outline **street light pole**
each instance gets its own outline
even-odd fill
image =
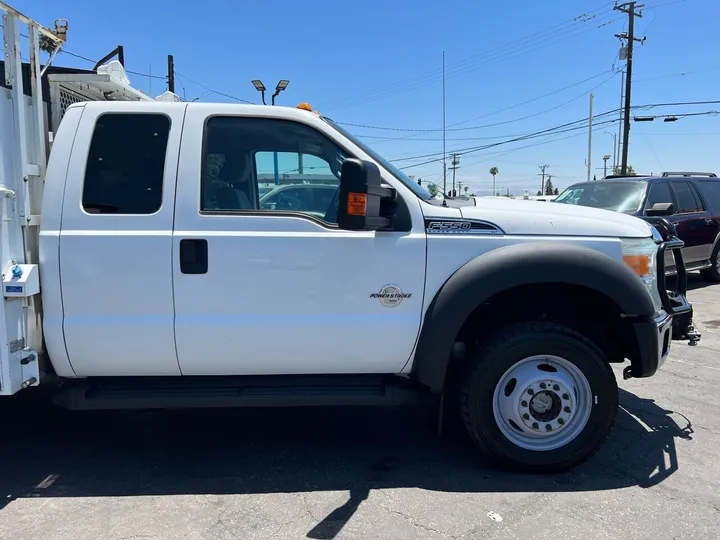
[[[290,81],[285,79],[278,81],[275,91],[271,97],[271,105],[275,105],[275,99],[280,93],[286,89]],[[259,80],[251,80],[252,83],[256,90],[260,91],[263,104],[266,105],[265,96],[266,88],[263,83]]]
[[[613,151],[612,155],[613,161],[613,175],[615,172],[616,167],[617,169],[616,154],[616,149],[617,137],[615,134],[606,131],[605,133],[609,135],[613,138]]]
[[[607,162],[610,157],[612,157],[608,154],[606,154],[603,156],[604,168],[604,177],[607,177]]]
[[[262,102],[265,106],[266,105],[265,98],[265,94],[266,88],[262,82],[263,81],[257,80],[252,80],[251,82],[257,91],[261,92],[261,96]]]
[[[271,97],[271,104],[275,106],[275,99],[280,93],[286,89],[289,83],[289,80],[280,80],[277,85],[275,91]]]

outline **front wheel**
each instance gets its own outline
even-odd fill
[[[585,460],[597,450],[607,437],[615,418],[618,405],[618,389],[612,369],[597,346],[577,332],[561,325],[545,322],[517,324],[506,328],[487,344],[479,348],[471,358],[461,385],[461,409],[466,428],[477,445],[493,457],[515,468],[533,472],[554,472],[567,469]]]

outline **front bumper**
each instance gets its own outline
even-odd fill
[[[672,340],[688,340],[691,345],[695,345],[700,339],[700,333],[695,330],[692,321],[693,308],[686,298],[687,288],[687,272],[682,253],[684,242],[678,238],[675,228],[669,221],[663,218],[644,218],[658,228],[666,240],[660,243],[658,248],[657,265],[658,287],[663,310],[652,319],[635,322],[633,326],[640,354],[624,372],[624,378],[640,378],[653,376],[658,368],[663,365],[669,354]],[[665,274],[665,252],[671,251],[675,261],[676,273],[674,289],[668,289],[668,281]]]

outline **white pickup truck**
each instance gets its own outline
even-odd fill
[[[57,133],[46,173],[40,233],[39,264],[47,370],[57,375],[56,403],[78,409],[146,407],[383,404],[401,401],[416,389],[459,400],[458,412],[474,440],[493,455],[525,468],[547,470],[571,466],[589,455],[609,433],[619,397],[610,363],[630,360],[628,376],[651,377],[670,351],[672,311],[666,291],[658,286],[658,232],[645,221],[616,213],[572,206],[501,200],[439,201],[329,119],[296,108],[194,103],[90,103],[69,106]],[[296,184],[305,194],[269,210],[258,208],[257,175],[277,154],[282,167],[292,172],[299,160],[325,169],[335,180],[334,196],[321,214],[311,194],[326,194],[328,184]],[[19,294],[20,281],[38,274],[35,265],[10,266],[5,275],[5,293]],[[3,351],[20,364],[35,355]],[[292,173],[285,173],[284,185],[292,184]]]
[[[674,314],[689,313],[679,240],[663,241],[656,228],[637,218],[591,208],[496,199],[438,200],[333,121],[299,108],[226,104],[89,102],[69,105],[55,137],[44,181],[41,217],[17,202],[32,195],[21,185],[40,170],[6,176],[0,240],[4,301],[0,324],[0,396],[38,385],[50,391],[56,404],[74,409],[324,405],[393,405],[423,394],[438,397],[443,415],[460,420],[479,447],[496,459],[521,469],[544,472],[571,467],[591,455],[608,435],[618,407],[618,390],[611,364],[629,361],[625,377],[651,377],[669,355]],[[678,289],[668,292],[659,255],[673,248],[679,267]],[[261,205],[257,184],[273,170],[279,187],[271,205]],[[26,245],[39,220],[39,261]],[[306,183],[307,171],[322,180]]]

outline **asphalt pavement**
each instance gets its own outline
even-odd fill
[[[720,285],[708,285],[691,275],[691,299],[703,338],[697,347],[675,342],[669,362],[652,379],[621,381],[621,412],[607,444],[588,462],[568,473],[549,476],[510,474],[480,459],[469,444],[435,436],[425,417],[412,408],[351,410],[311,409],[245,411],[93,412],[45,411],[6,402],[0,406],[0,536],[3,540],[268,539],[566,539],[720,539]]]

